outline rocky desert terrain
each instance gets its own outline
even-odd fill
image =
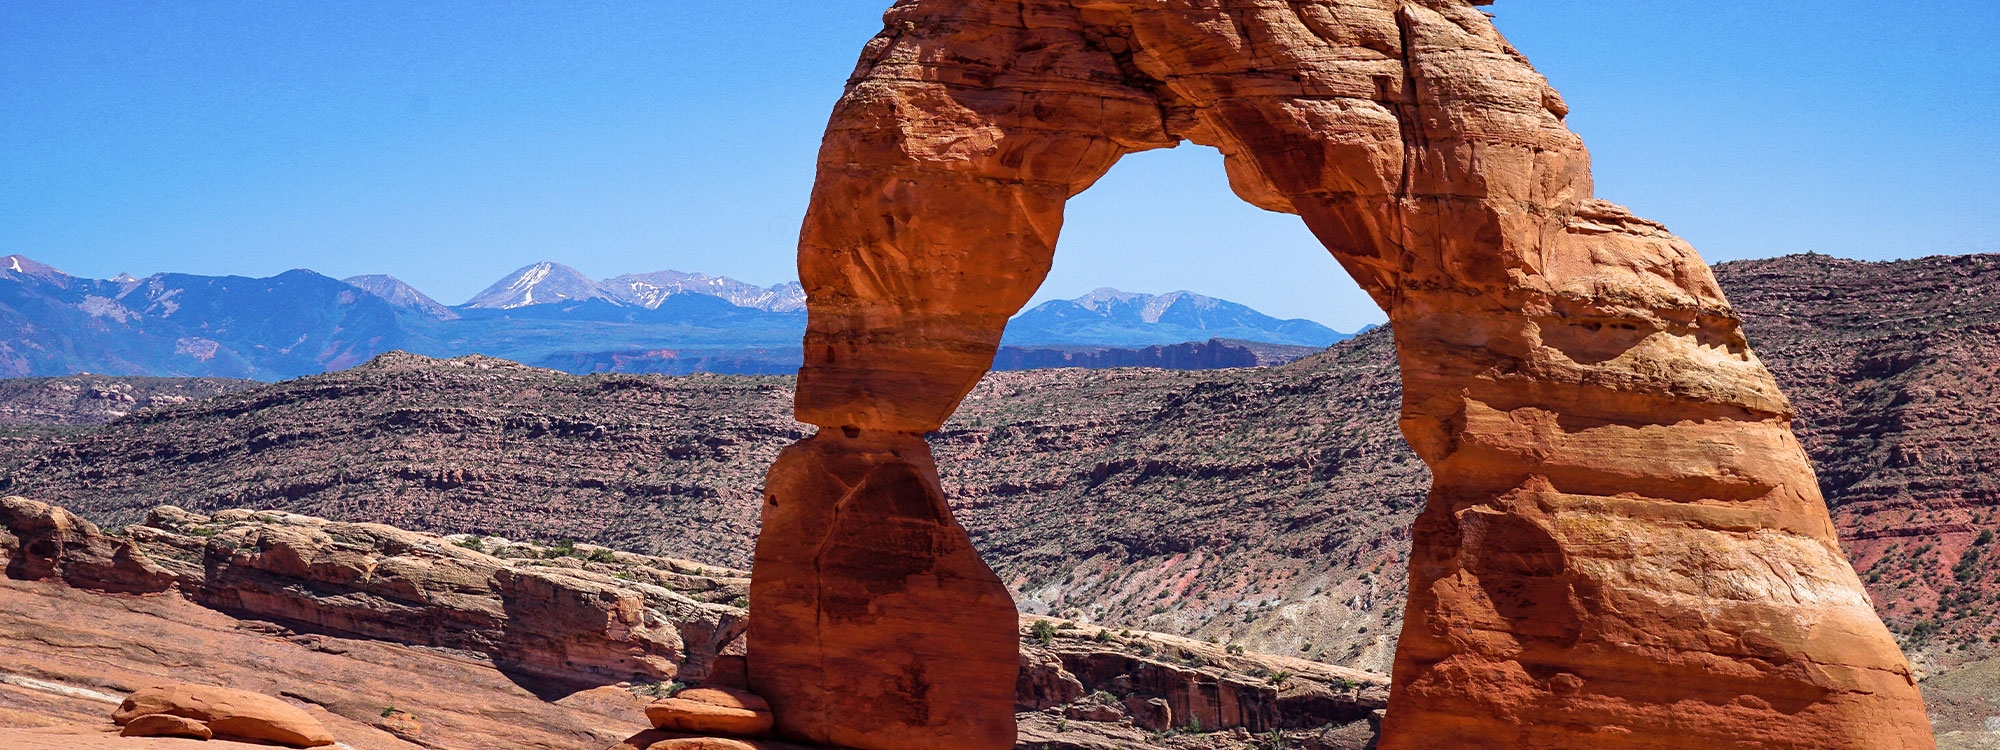
[[[168,506],[151,510],[145,522],[106,532],[60,508],[15,497],[0,500],[0,743],[9,748],[141,747],[108,737],[110,711],[124,696],[164,681],[222,686],[280,698],[305,709],[348,747],[363,750],[418,748],[599,750],[648,729],[646,705],[687,685],[743,686],[746,572],[571,542],[543,546],[474,535],[436,536],[368,523],[341,523],[276,511],[233,510],[205,516]],[[1018,706],[1023,748],[1090,750],[1137,748],[1364,747],[1388,693],[1382,676],[1289,657],[1256,654],[1165,634],[1023,616]]]
[[[1092,627],[1147,630],[1377,672],[1385,671],[1401,615],[1408,530],[1429,478],[1397,433],[1398,373],[1388,330],[1377,330],[1287,366],[1196,372],[1139,369],[1006,372],[990,375],[932,441],[955,510],[1026,612]],[[209,515],[232,508],[264,508],[443,533],[471,533],[553,543],[566,539],[735,567],[747,566],[763,472],[781,447],[810,433],[791,418],[789,377],[567,375],[479,357],[441,360],[390,354],[359,368],[144,410],[97,429],[15,443],[6,456],[6,491],[62,505],[106,524],[138,523],[162,503]],[[1762,357],[1789,394],[1847,551],[1926,681],[1940,732],[1980,730],[1997,709],[1979,675],[1994,662],[2000,587],[1991,549],[2000,469],[2000,256],[1974,255],[1871,264],[1809,255],[1721,264],[1716,271]]]

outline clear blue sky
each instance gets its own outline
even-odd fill
[[[267,275],[302,266],[334,276],[389,272],[451,305],[526,262],[557,259],[596,277],[666,268],[724,274],[764,284],[793,279],[794,244],[824,118],[889,0],[793,0],[789,2],[394,2],[10,0],[0,4],[0,254],[20,252],[82,276],[161,272]],[[2000,250],[2000,2],[1910,0],[1606,2],[1601,0],[1502,0],[1487,10],[1565,95],[1596,159],[1599,193],[1671,226],[1715,261],[1809,251],[1872,259]],[[1292,217],[1258,212],[1229,195],[1215,154],[1187,146],[1132,157],[1076,202],[1045,296],[1074,296],[1098,285],[1153,292],[1185,288],[1350,330],[1380,318]]]

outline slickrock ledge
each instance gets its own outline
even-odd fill
[[[122,697],[168,681],[235,688],[276,697],[308,712],[355,750],[510,750],[523,746],[570,750],[641,747],[781,750],[814,747],[770,738],[717,737],[714,724],[690,733],[647,728],[649,703],[670,695],[673,682],[703,682],[682,696],[731,695],[746,682],[739,640],[672,661],[658,639],[616,641],[617,602],[642,602],[653,633],[740,633],[747,583],[736,570],[582,545],[544,546],[485,537],[427,535],[374,524],[342,524],[276,511],[227,511],[203,516],[163,505],[147,522],[108,533],[58,507],[20,498],[0,500],[0,645],[0,746],[33,749],[147,747],[155,738],[122,737],[106,718]],[[1299,749],[1361,748],[1387,692],[1384,676],[1165,635],[1031,618],[1020,619],[1019,748],[1252,750],[1277,737]],[[592,654],[620,645],[659,660],[579,661],[566,673],[532,665],[504,629],[477,629],[496,605],[509,615],[500,579],[507,570],[520,579],[551,581],[571,593],[534,600],[570,616],[533,619],[540,648]],[[603,664],[674,667],[671,680],[641,675],[614,680]],[[215,747],[237,746],[216,733]],[[191,727],[140,727],[135,733]]]
[[[279,512],[227,511],[206,517],[165,505],[116,538],[59,508],[20,498],[0,498],[0,521],[6,521],[10,576],[30,580],[54,576],[79,587],[116,591],[160,591],[171,585],[198,604],[325,632],[482,654],[510,672],[563,683],[607,684],[624,681],[705,681],[747,627],[741,610],[711,600],[741,598],[746,581],[688,575],[700,565],[588,547],[555,551],[541,546],[495,542],[492,556],[469,548],[487,544],[464,537],[453,540],[377,524],[343,523]]]

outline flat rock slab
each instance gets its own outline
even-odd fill
[[[716,737],[654,729],[639,733],[610,747],[606,750],[839,750],[828,746],[795,744],[776,740]]]
[[[768,703],[762,698],[748,692],[725,688],[702,687],[683,690],[671,697],[659,700],[647,706],[646,716],[655,728],[670,731],[723,734],[738,737],[754,737],[769,732],[773,725],[773,717]]]
[[[271,745],[254,744],[225,740],[203,740],[161,737],[123,737],[118,735],[118,728],[107,721],[101,726],[71,726],[28,728],[0,728],[0,748],[12,750],[269,750]]]
[[[285,699],[324,724],[338,741],[355,750],[412,750],[443,746],[458,750],[516,750],[523,747],[594,749],[605,747],[648,727],[643,714],[646,701],[619,687],[554,690],[545,685],[523,684],[481,659],[387,643],[291,633],[264,623],[236,619],[172,595],[136,596],[95,594],[53,584],[0,579],[0,724],[12,727],[0,739],[0,749],[189,747],[207,750],[250,745],[157,738],[119,738],[109,715],[129,693],[168,681],[223,685]],[[49,735],[61,726],[102,728],[104,745],[92,735]]]

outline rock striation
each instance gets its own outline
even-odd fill
[[[496,634],[447,640],[438,631],[462,629],[492,596],[490,584],[437,572],[410,574],[427,559],[535,570],[594,581],[641,596],[662,587],[705,605],[649,608],[650,616],[684,631],[708,631],[718,610],[741,622],[747,582],[738,571],[581,545],[547,547],[467,535],[440,537],[372,525],[337,524],[280,512],[234,512],[202,517],[169,507],[156,509],[151,523],[109,532],[75,525],[67,548],[22,543],[67,511],[15,498],[5,505],[25,510],[0,519],[0,549],[16,560],[22,549],[64,550],[46,576],[27,581],[0,575],[0,746],[36,748],[113,747],[89,739],[110,732],[149,737],[250,736],[194,714],[192,700],[230,686],[300,708],[355,750],[405,750],[416,748],[599,750],[623,738],[625,746],[795,749],[803,746],[759,737],[772,724],[766,703],[744,690],[744,661],[733,644],[703,665],[695,653],[670,678],[640,675],[608,685],[602,657],[580,652],[564,673],[524,671],[526,657],[491,646]],[[1022,718],[1019,748],[1192,748],[1248,750],[1280,741],[1311,748],[1361,748],[1374,732],[1366,716],[1382,707],[1388,681],[1379,675],[1154,633],[1094,628],[1036,618],[1021,622],[1023,675],[1014,702]],[[195,575],[188,551],[214,541],[240,554],[252,540],[269,556],[297,556],[334,570],[359,561],[385,589],[415,586],[431,593],[420,609],[405,595],[394,623],[380,616],[388,606],[324,571],[297,578]],[[583,606],[569,619],[531,618],[537,636],[549,643],[589,644],[606,638],[600,607]],[[112,548],[142,565],[90,573],[76,563]],[[296,540],[300,530],[324,534],[351,555],[341,558]],[[132,698],[123,729],[104,720],[126,694]],[[225,701],[239,709],[258,704],[258,716],[292,715],[267,702]],[[165,582],[165,589],[149,595],[116,577]],[[230,564],[225,557],[202,557],[203,570]],[[622,647],[635,655],[660,645],[628,642]]]
[[[720,687],[699,687],[682,690],[671,696],[654,702],[646,708],[647,717],[656,729],[695,733],[713,733],[741,737],[761,736],[772,728],[772,720],[768,703],[758,696],[739,690]]]
[[[1288,657],[1256,654],[1189,638],[1086,625],[1037,617],[1022,617],[1020,675],[1016,690],[1021,746],[1120,747],[1119,739],[1144,747],[1176,747],[1168,738],[1179,733],[1227,732],[1257,736],[1265,745],[1361,749],[1374,739],[1373,716],[1387,705],[1388,685],[1381,675]]]
[[[888,11],[884,31],[869,43],[827,130],[798,254],[810,314],[794,412],[821,432],[785,451],[770,473],[756,558],[749,674],[787,736],[861,748],[1007,747],[1014,721],[994,684],[1016,672],[1012,636],[995,627],[1008,598],[944,503],[924,433],[938,429],[991,366],[1006,320],[1028,300],[1049,269],[1065,205],[1126,154],[1190,141],[1222,150],[1234,191],[1266,209],[1297,214],[1390,317],[1403,378],[1402,433],[1434,478],[1413,533],[1407,606],[1380,747],[1706,747],[1747,741],[1763,747],[1928,747],[1932,741],[1913,676],[1841,550],[1815,475],[1791,428],[1795,410],[1749,347],[1737,316],[1696,251],[1660,225],[1593,196],[1587,150],[1563,123],[1568,105],[1468,0],[1245,0],[1166,4],[1124,0],[906,0]]]
[[[165,506],[154,510],[147,524],[127,527],[120,538],[108,535],[63,509],[16,497],[0,499],[0,550],[11,578],[30,580],[55,578],[80,588],[148,594],[173,588],[202,605],[324,632],[483,654],[509,672],[562,684],[705,680],[746,629],[741,609],[695,598],[740,598],[748,582],[687,575],[700,565],[602,550],[553,554],[545,547],[496,542],[497,557],[433,536],[376,524],[341,523],[280,512],[227,511],[208,517]],[[460,537],[467,546],[486,546],[474,537]]]

